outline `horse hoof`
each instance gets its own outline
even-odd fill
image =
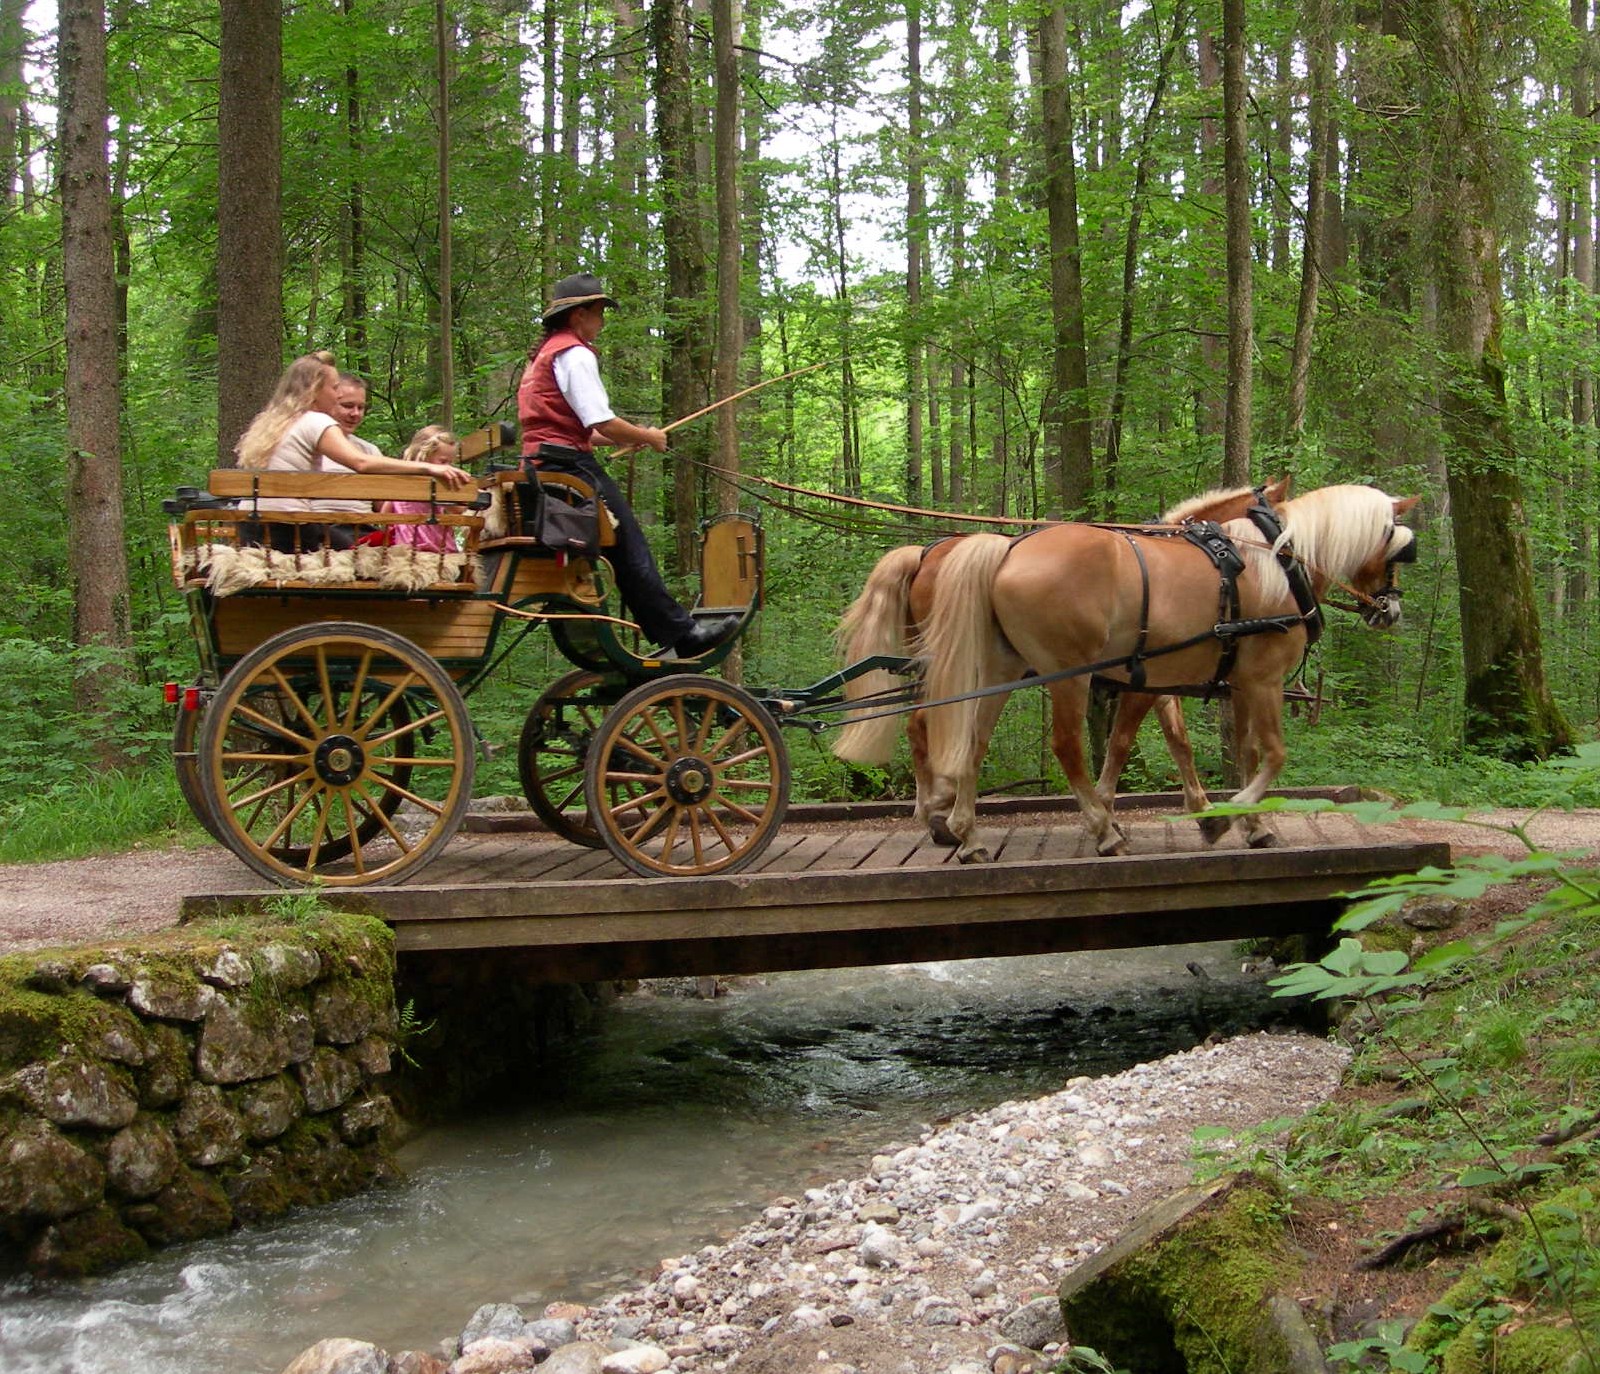
[[[934,843],[945,846],[954,847],[960,845],[960,840],[950,828],[946,817],[940,816],[934,816],[929,820],[928,827],[930,836]]]
[[[1119,837],[1100,842],[1097,846],[1096,852],[1101,857],[1118,857],[1127,855],[1127,842],[1124,838]]]
[[[1276,847],[1280,845],[1281,841],[1277,834],[1269,828],[1247,835],[1247,843],[1250,848],[1258,849]]]
[[[1207,844],[1215,844],[1226,834],[1231,823],[1230,818],[1222,817],[1208,817],[1200,819],[1197,823],[1204,840]]]
[[[986,847],[979,846],[971,849],[959,852],[957,856],[959,862],[963,864],[986,863],[991,862],[991,856]]]

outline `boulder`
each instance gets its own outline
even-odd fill
[[[207,1084],[195,1083],[190,1086],[175,1119],[175,1139],[184,1157],[193,1164],[210,1167],[236,1159],[242,1152],[245,1139],[244,1122],[228,1104],[220,1088]]]
[[[302,946],[283,943],[274,943],[262,947],[254,954],[258,969],[282,991],[295,991],[308,985],[321,976],[321,962],[317,953]]]
[[[104,1170],[97,1160],[44,1121],[25,1120],[0,1142],[0,1218],[58,1219],[86,1209],[100,1200],[104,1186]]]
[[[139,1099],[141,1107],[158,1109],[173,1106],[182,1100],[193,1078],[190,1044],[182,1032],[175,1026],[157,1024],[146,1028],[148,1056],[136,1077],[139,1084]]]
[[[290,1064],[290,1048],[274,1004],[265,1000],[247,1000],[218,996],[204,1019],[195,1061],[197,1075],[204,1083],[229,1084],[270,1077]]]
[[[180,1166],[172,1181],[150,1200],[126,1208],[123,1217],[151,1243],[158,1245],[176,1244],[224,1232],[232,1226],[233,1213],[227,1197],[216,1181],[199,1172]]]
[[[343,1338],[333,1338],[321,1341],[301,1353],[284,1368],[281,1374],[387,1374],[388,1358],[383,1351],[371,1343]]]
[[[607,1345],[588,1341],[579,1341],[564,1346],[554,1351],[540,1367],[540,1374],[602,1374],[602,1361],[612,1353]]]
[[[342,1045],[355,1043],[371,1033],[380,1026],[380,1009],[373,999],[373,986],[341,981],[318,986],[312,994],[311,1013],[317,1040],[322,1043]]]
[[[238,1092],[234,1100],[247,1138],[252,1142],[266,1141],[282,1135],[299,1115],[303,1099],[300,1090],[288,1076],[281,1074],[261,1082],[249,1084]]]
[[[13,1086],[35,1113],[60,1126],[88,1126],[111,1130],[127,1125],[137,1113],[138,1101],[124,1073],[77,1054],[69,1054],[49,1062],[28,1064],[13,1076]]]
[[[295,1066],[305,1096],[307,1111],[314,1113],[330,1111],[344,1103],[360,1085],[362,1071],[336,1050],[324,1046],[316,1049],[307,1061]]]
[[[170,969],[156,968],[142,968],[136,973],[128,993],[129,1004],[141,1014],[159,1019],[192,1022],[201,1021],[220,996],[215,990],[192,976],[186,977]]]
[[[107,1146],[105,1167],[107,1183],[123,1195],[137,1199],[151,1196],[167,1184],[179,1166],[178,1150],[170,1132],[158,1118],[146,1115],[136,1119],[113,1137]]]
[[[146,1257],[148,1247],[138,1234],[123,1225],[112,1206],[102,1205],[51,1224],[40,1233],[28,1251],[27,1262],[31,1272],[52,1277],[81,1277]]]

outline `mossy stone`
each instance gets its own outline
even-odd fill
[[[35,1240],[28,1253],[28,1265],[33,1272],[52,1277],[81,1277],[146,1257],[148,1247],[144,1239],[124,1224],[113,1207],[102,1205],[49,1225]]]
[[[152,1245],[171,1245],[226,1232],[233,1224],[233,1212],[225,1192],[216,1180],[198,1171],[181,1166],[172,1181],[149,1202],[135,1204],[124,1209],[123,1216]]]

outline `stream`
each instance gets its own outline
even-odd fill
[[[874,1152],[915,1140],[922,1124],[1055,1090],[1070,1076],[1108,1074],[1192,1046],[1212,1034],[1232,1034],[1284,1022],[1288,1010],[1256,976],[1243,976],[1233,945],[1209,945],[781,974],[735,981],[728,996],[709,1001],[657,992],[612,1003],[597,1031],[561,1047],[537,1101],[487,1104],[471,1117],[420,1132],[400,1150],[405,1183],[261,1227],[169,1250],[100,1279],[43,1283],[17,1273],[0,1277],[0,1368],[8,1374],[275,1374],[308,1344],[333,1335],[370,1340],[387,1349],[438,1349],[486,1301],[518,1302],[531,1317],[552,1300],[588,1302],[631,1285],[663,1256],[683,1253],[731,1234],[772,1197],[863,1172]]]

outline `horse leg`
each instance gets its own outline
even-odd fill
[[[1108,811],[1114,811],[1118,782],[1130,755],[1140,725],[1151,707],[1152,699],[1148,694],[1123,691],[1116,694],[1103,765],[1094,789]]]
[[[1069,678],[1049,686],[1052,699],[1052,749],[1079,804],[1081,814],[1093,837],[1097,854],[1112,855],[1126,853],[1127,837],[1114,822],[1110,808],[1103,802],[1089,773],[1083,747],[1083,727],[1089,692],[1087,679]]]
[[[1255,804],[1263,798],[1281,772],[1286,755],[1282,727],[1282,688],[1280,679],[1244,687],[1236,680],[1233,685],[1236,739],[1239,743],[1241,760],[1246,760],[1251,771],[1244,786],[1231,800],[1240,805]],[[1252,815],[1241,818],[1246,842],[1252,848],[1271,847],[1281,842],[1262,815]]]
[[[1001,710],[1008,699],[1008,695],[998,695],[979,700],[973,726],[975,742],[972,767],[966,775],[951,779],[939,779],[940,784],[953,784],[954,800],[946,818],[946,823],[957,844],[957,860],[962,863],[988,863],[992,858],[990,851],[976,838],[976,784],[979,770]]]
[[[1155,710],[1170,754],[1179,771],[1186,812],[1194,813],[1204,811],[1210,802],[1196,767],[1180,698],[1173,696],[1163,696],[1156,699]],[[1214,844],[1227,831],[1230,821],[1226,818],[1211,817],[1198,820],[1204,842]]]
[[[913,816],[918,824],[926,826],[933,841],[940,845],[957,846],[960,842],[949,826],[948,817],[954,802],[954,789],[948,780],[935,777],[930,766],[927,744],[927,725],[922,711],[914,711],[908,718],[906,733],[911,752],[916,788],[916,801]]]

